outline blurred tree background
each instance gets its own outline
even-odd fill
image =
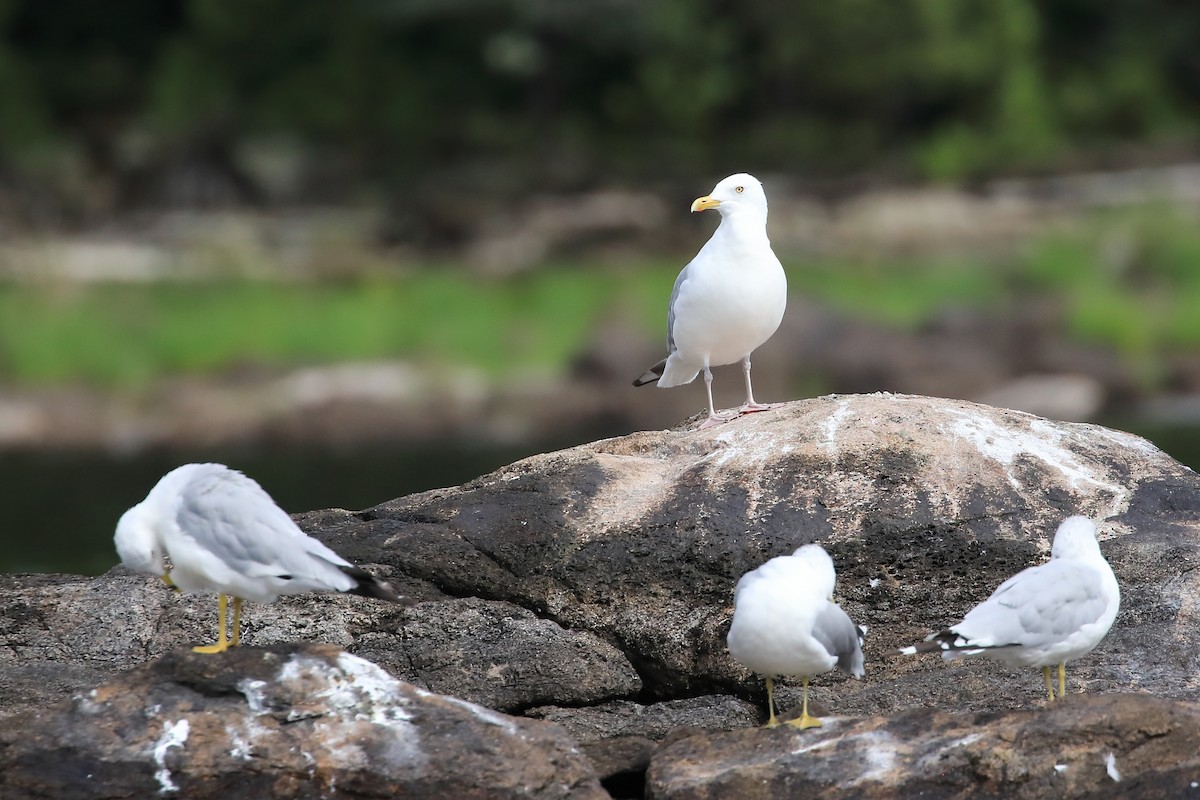
[[[857,0],[784,4],[766,0],[349,0],[337,4],[307,0],[121,0],[115,2],[4,0],[0,4],[0,173],[21,202],[77,220],[123,208],[203,203],[342,202],[367,196],[412,199],[421,189],[498,194],[634,183],[708,182],[739,164],[831,181],[859,178],[966,183],[1000,175],[1156,162],[1194,155],[1200,117],[1200,6],[1178,0],[1009,0],[1005,1]]]

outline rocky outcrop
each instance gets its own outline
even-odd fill
[[[807,542],[820,541],[831,553],[839,571],[838,598],[854,620],[867,625],[867,680],[855,682],[831,675],[819,679],[815,699],[840,713],[880,714],[929,703],[969,710],[996,710],[1041,698],[1040,677],[982,661],[888,660],[883,654],[957,618],[1013,572],[1047,558],[1052,530],[1069,514],[1100,518],[1100,538],[1125,593],[1122,613],[1105,643],[1069,671],[1071,689],[1096,692],[1135,689],[1193,699],[1200,695],[1200,652],[1193,646],[1193,618],[1200,609],[1200,481],[1194,473],[1138,437],[1095,426],[1064,423],[958,401],[891,395],[821,397],[743,418],[714,430],[645,432],[526,459],[461,487],[415,495],[360,512],[324,511],[299,518],[350,558],[387,564],[394,578],[416,594],[484,597],[519,605],[570,630],[587,631],[617,646],[642,677],[641,701],[730,692],[754,698],[757,684],[728,658],[724,644],[734,582],[747,570]],[[384,665],[402,675],[406,666],[399,659]],[[1003,679],[1017,694],[995,692]]]
[[[771,730],[745,730],[693,736],[666,747],[656,757],[647,777],[647,797],[657,800],[712,800],[735,797],[745,800],[775,800],[780,797],[833,798],[931,798],[1007,797],[1027,800],[1094,797],[1173,798],[1194,796],[1200,789],[1200,704],[1167,701],[1141,695],[1072,697],[1040,711],[1011,711],[998,714],[952,714],[922,708],[883,718],[829,720],[823,729],[802,732],[786,726]]]
[[[181,797],[190,799],[387,797],[504,798],[606,798],[587,761],[561,729],[547,723],[509,717],[458,699],[431,694],[401,682],[369,662],[328,645],[282,645],[269,648],[240,648],[214,658],[180,649],[53,708],[8,718],[0,729],[0,796],[7,798]]]
[[[812,540],[828,548],[840,572],[836,597],[854,620],[868,626],[866,679],[853,682],[833,672],[816,678],[809,695],[817,713],[871,718],[933,707],[968,715],[1037,708],[1043,703],[1042,675],[985,661],[887,658],[885,654],[957,618],[1009,575],[1047,557],[1053,528],[1066,516],[1083,513],[1100,520],[1101,545],[1123,588],[1122,610],[1106,641],[1067,671],[1071,693],[1138,692],[1190,701],[1200,700],[1200,654],[1195,635],[1200,599],[1200,478],[1146,441],[1124,433],[957,401],[887,394],[821,397],[742,418],[716,429],[644,432],[526,459],[459,487],[413,495],[362,511],[328,510],[298,516],[300,525],[354,562],[368,565],[419,602],[405,609],[340,595],[296,597],[248,609],[243,640],[251,646],[301,640],[331,642],[426,690],[562,723],[609,781],[629,792],[659,747],[689,726],[711,729],[751,726],[762,707],[762,683],[730,660],[725,647],[734,584],[741,573]],[[0,577],[0,709],[46,705],[177,647],[210,639],[216,622],[212,600],[176,595],[155,581],[116,570],[98,578]],[[784,710],[795,707],[799,690],[784,685],[777,694]]]

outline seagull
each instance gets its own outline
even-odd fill
[[[241,601],[269,603],[281,595],[333,591],[357,594],[394,602],[406,602],[390,586],[347,561],[320,542],[306,535],[254,480],[220,463],[183,464],[160,479],[144,500],[126,511],[119,520],[113,541],[123,564],[132,570],[161,577],[169,586],[188,593],[217,593],[219,634],[216,644],[192,648],[198,653],[218,653],[239,644]],[[233,596],[232,639],[226,636],[227,600]],[[164,567],[164,555],[170,558],[173,569]]]
[[[1000,585],[991,596],[968,612],[962,621],[927,637],[924,642],[897,651],[903,655],[942,650],[944,659],[984,654],[1011,666],[1042,666],[1049,701],[1055,700],[1051,666],[1058,666],[1058,698],[1065,697],[1065,664],[1093,650],[1106,635],[1119,611],[1120,591],[1114,572],[1103,556],[1096,539],[1096,524],[1084,516],[1072,516],[1058,525],[1049,562],[1023,570]]]
[[[778,727],[773,696],[775,677],[800,674],[803,687],[802,716],[785,723],[801,729],[821,726],[820,719],[808,715],[807,696],[809,679],[835,667],[857,678],[864,676],[864,663],[861,642],[865,629],[856,626],[832,598],[836,577],[832,559],[820,545],[810,544],[797,549],[792,555],[776,557],[742,576],[735,589],[734,614],[727,640],[728,649],[733,658],[756,673],[764,675],[768,698],[769,717],[766,727]]]
[[[752,392],[750,354],[771,337],[781,323],[786,304],[787,283],[783,268],[773,252],[766,231],[767,203],[761,182],[749,174],[739,173],[721,180],[710,194],[696,199],[690,209],[694,212],[716,208],[722,218],[716,232],[677,277],[668,305],[668,356],[632,382],[636,387],[657,381],[660,389],[690,383],[702,370],[706,387],[709,417],[700,427],[707,428],[748,413],[770,409],[776,405],[756,403]],[[718,415],[713,405],[711,367],[741,361],[747,399],[734,415]]]

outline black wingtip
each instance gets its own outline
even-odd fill
[[[399,595],[388,583],[380,580],[361,568],[352,566],[339,566],[340,570],[358,583],[346,592],[348,593],[406,605],[412,605],[414,601],[404,596]]]
[[[887,652],[891,656],[905,656],[931,652],[943,652],[956,649],[953,644],[958,635],[948,630],[944,630],[914,645]]]
[[[983,645],[966,640],[959,634],[950,629],[946,629],[930,636],[926,640],[915,645],[894,651],[893,655],[910,655],[929,652],[960,653],[972,654],[985,651],[993,651],[1020,646],[1016,643],[997,645]]]
[[[658,381],[662,376],[665,370],[666,361],[665,359],[651,367],[644,373],[632,382],[633,386],[637,387]]]

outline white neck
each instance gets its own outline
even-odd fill
[[[717,235],[735,240],[742,243],[766,243],[769,247],[769,241],[766,230],[766,215],[747,209],[726,212],[722,217],[722,222],[717,231]]]

